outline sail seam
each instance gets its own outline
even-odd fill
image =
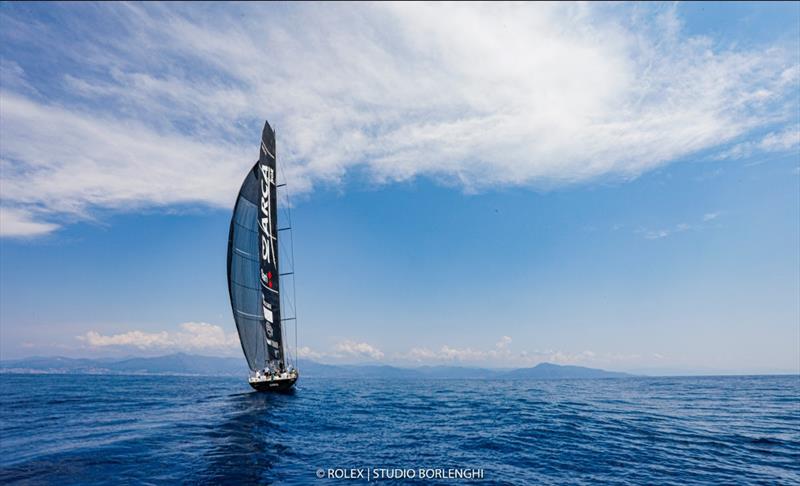
[[[252,254],[244,251],[244,250],[237,248],[234,247],[234,252],[243,257],[243,259],[250,261],[254,262],[259,260],[255,258],[246,258],[252,256]]]
[[[258,292],[261,289],[254,287],[253,287],[246,285],[243,283],[233,280],[231,282],[239,287],[251,290]]]

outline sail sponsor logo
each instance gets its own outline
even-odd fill
[[[263,315],[265,319],[265,330],[268,337],[272,338],[274,331],[272,326],[274,318],[271,306],[262,295],[262,309]]]
[[[274,318],[272,310],[272,306],[262,297],[262,305],[263,315],[266,321],[270,324],[274,322]]]
[[[264,272],[262,269],[261,274],[261,280],[266,284],[268,288],[272,289],[273,287],[273,283],[272,279],[273,275],[271,271]]]
[[[274,169],[264,164],[261,164],[261,198],[260,205],[261,215],[260,219],[261,233],[261,260],[271,264],[277,264],[275,257],[275,237],[272,233],[271,208],[271,200],[270,191],[271,185],[275,183]],[[263,283],[270,288],[273,287],[271,271],[265,274],[262,270],[261,276]]]
[[[267,337],[266,341],[269,346],[273,348],[275,355],[279,357],[280,343],[272,339],[274,334],[274,329],[272,324],[274,323],[274,315],[272,310],[272,306],[262,295],[262,310],[265,321],[265,330]]]

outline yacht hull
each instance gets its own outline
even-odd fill
[[[292,388],[297,380],[297,376],[292,378],[258,381],[250,381],[249,384],[255,390],[261,392],[287,392]]]

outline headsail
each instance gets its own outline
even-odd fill
[[[282,369],[285,365],[281,324],[278,258],[277,197],[275,143],[274,132],[267,121],[263,129],[259,160],[248,174],[240,190],[231,222],[228,246],[228,282],[232,308],[244,354],[251,370]]]

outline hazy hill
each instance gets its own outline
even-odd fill
[[[231,376],[247,376],[247,367],[244,359],[201,356],[179,353],[158,357],[134,357],[118,359],[77,359],[61,357],[39,357],[0,361],[0,372],[35,373],[108,374],[175,374]],[[364,378],[409,379],[429,378],[448,379],[490,378],[513,379],[584,379],[625,377],[633,375],[577,366],[565,366],[547,363],[543,363],[531,368],[504,370],[450,366],[427,366],[408,368],[374,364],[352,365],[329,365],[301,359],[298,365],[304,377],[357,379]]]
[[[160,357],[142,358],[131,358],[112,363],[106,365],[109,370],[121,373],[153,373],[157,374],[172,373],[200,375],[241,375],[247,372],[247,366],[244,358],[230,358],[199,356],[180,353]]]
[[[242,375],[247,373],[247,366],[243,358],[227,358],[190,355],[181,353],[157,357],[135,357],[115,359],[110,358],[98,359],[77,359],[61,357],[39,357],[0,361],[0,372],[47,373],[112,374],[183,374],[206,375]]]
[[[604,370],[578,366],[566,365],[559,365],[548,363],[542,363],[534,367],[517,369],[505,373],[502,377],[511,378],[555,379],[582,378],[580,379],[603,378],[617,378],[634,376],[626,373],[606,371]]]

